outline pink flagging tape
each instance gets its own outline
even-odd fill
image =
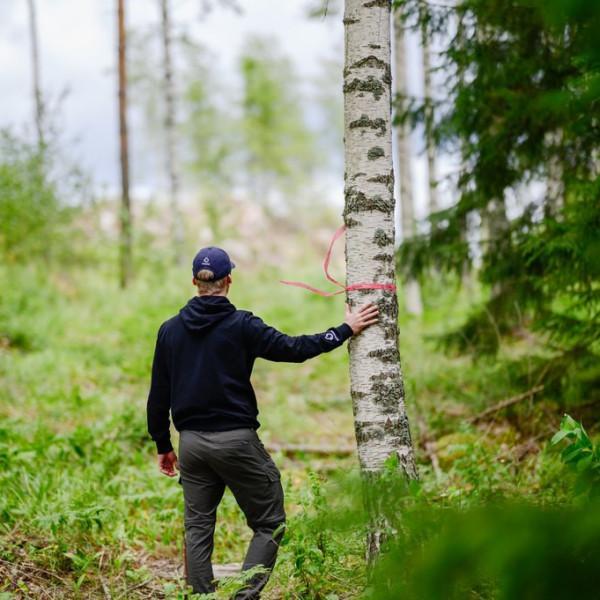
[[[346,229],[345,225],[341,225],[334,233],[329,244],[323,263],[323,268],[326,278],[341,289],[336,291],[330,292],[320,290],[303,282],[280,280],[282,284],[303,288],[308,290],[316,294],[327,297],[337,295],[347,291],[362,289],[384,289],[395,292],[397,287],[393,284],[374,283],[358,283],[347,286],[336,280],[329,272],[329,265],[333,247],[336,241],[342,236]]]

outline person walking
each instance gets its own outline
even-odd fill
[[[237,309],[227,297],[232,281],[231,273],[235,265],[223,249],[212,246],[200,249],[193,260],[193,282],[198,293],[174,316],[161,324],[157,334],[147,406],[148,432],[156,444],[159,472],[173,478],[178,469],[184,497],[184,518],[187,582],[195,593],[212,593],[215,589],[211,559],[217,510],[226,486],[230,488],[253,533],[242,567],[244,571],[259,565],[264,567],[264,572],[252,577],[244,588],[234,596],[238,600],[258,599],[273,567],[285,525],[284,497],[278,469],[256,432],[259,427],[257,401],[250,379],[254,362],[258,358],[274,361],[300,363],[341,346],[346,340],[378,320],[378,308],[370,302],[353,313],[346,304],[345,322],[320,333],[289,336],[268,325],[250,311]],[[179,436],[178,455],[174,451],[171,441],[169,412]]]

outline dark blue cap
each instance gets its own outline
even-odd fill
[[[210,246],[201,249],[196,255],[193,260],[193,276],[195,277],[200,270],[206,269],[213,272],[214,276],[214,280],[218,280],[228,275],[235,266],[235,263],[231,261],[228,254],[221,248]]]

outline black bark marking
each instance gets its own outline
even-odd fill
[[[378,130],[377,136],[379,137],[383,136],[386,132],[386,126],[384,118],[378,118],[373,120],[368,118],[367,114],[362,114],[360,118],[349,123],[348,127],[351,128],[359,128],[357,127],[368,128]]]
[[[346,25],[350,25],[356,23],[357,23],[361,20],[360,19],[350,18],[351,17],[347,17],[343,19],[343,24]]]
[[[356,188],[352,187],[345,192],[345,208],[343,214],[344,217],[350,213],[354,212],[369,211],[378,211],[389,214],[394,210],[394,203],[393,198],[389,199],[385,199],[379,195],[368,197],[362,192],[356,190]]]
[[[355,180],[359,177],[364,176],[368,175],[367,174],[363,172],[358,172],[352,176],[352,180],[354,181]]]
[[[368,47],[372,49],[381,49],[381,45],[377,44],[368,44]]]
[[[390,7],[390,3],[389,0],[370,0],[369,2],[363,3],[363,7],[367,8],[378,7],[382,8],[386,8]]]
[[[348,67],[346,68],[349,69],[362,68],[366,67],[373,68],[380,68],[386,70],[387,65],[389,64],[373,55],[369,55],[357,61]]]
[[[385,156],[385,152],[384,152],[383,148],[377,146],[370,148],[367,153],[367,156],[368,160],[375,160],[377,159]]]
[[[379,253],[373,257],[373,261],[374,260],[386,263],[392,262],[393,263],[395,259],[394,255],[390,253]]]
[[[380,174],[373,177],[367,179],[368,182],[373,182],[382,183],[389,187],[391,183],[392,186],[393,184],[393,174],[387,175]]]
[[[379,228],[374,232],[373,242],[380,247],[384,247],[388,245],[393,243],[393,239],[389,236],[386,233],[383,229]],[[371,179],[368,180],[371,181]]]
[[[345,217],[344,222],[346,226],[348,229],[353,227],[362,225],[362,223],[350,217]]]
[[[385,363],[399,363],[399,353],[397,347],[392,347],[390,348],[373,350],[368,353],[368,356],[378,358]]]
[[[375,100],[379,100],[386,90],[384,85],[385,79],[385,74],[382,79],[378,79],[370,75],[366,80],[354,79],[350,82],[344,83],[343,90],[344,93],[348,93],[357,91],[362,92],[369,92],[373,94]]]

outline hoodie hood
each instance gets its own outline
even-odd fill
[[[203,333],[229,315],[237,310],[235,307],[225,296],[197,296],[190,299],[186,305],[179,311],[179,315],[188,331],[196,333]]]

